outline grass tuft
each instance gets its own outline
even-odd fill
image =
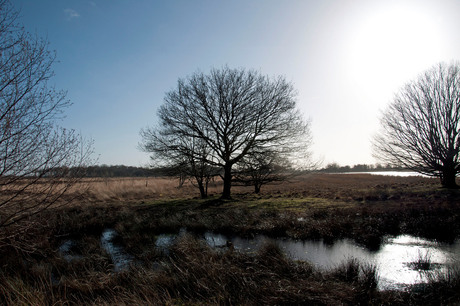
[[[414,261],[410,262],[409,265],[412,269],[420,271],[429,271],[433,268],[433,264],[431,259],[432,255],[430,251],[431,250],[428,250],[424,252],[420,249],[418,249],[418,254]]]

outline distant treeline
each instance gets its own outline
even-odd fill
[[[59,167],[52,169],[47,169],[46,175],[38,172],[31,176],[56,177],[141,177],[164,176],[169,176],[176,175],[175,169],[169,168],[160,168],[162,167],[154,168],[140,167],[120,165],[98,165],[86,167],[74,167],[70,168],[64,167]]]
[[[139,177],[172,176],[178,176],[177,169],[164,167],[152,168],[118,165],[106,165],[97,165],[88,167],[84,169],[78,168],[72,168],[68,170],[68,175],[71,176],[76,173],[84,173],[84,177]],[[363,164],[359,164],[352,166],[342,166],[336,163],[330,163],[324,168],[317,170],[317,172],[324,173],[358,172],[383,171],[404,171],[404,169],[400,167],[394,167],[387,165],[386,166],[378,164],[374,165]],[[53,172],[50,172],[49,176],[53,176]],[[62,169],[55,169],[58,171],[62,171]]]
[[[161,176],[168,175],[168,169],[158,168],[149,168],[139,167],[120,165],[98,165],[94,166],[87,167],[85,172],[87,177],[138,177]]]
[[[117,165],[99,165],[86,168],[86,177],[138,177],[161,176],[172,176],[177,175],[177,169],[161,167],[157,168],[151,168]],[[388,171],[404,171],[405,169],[401,167],[394,167],[389,165],[373,164],[359,164],[351,166],[348,165],[342,166],[336,163],[330,163],[323,168],[318,170],[318,172],[329,173],[352,172]]]
[[[328,173],[354,172],[360,172],[383,171],[404,171],[405,169],[401,167],[396,167],[388,165],[374,164],[376,165],[363,164],[359,164],[352,166],[340,166],[339,164],[335,163],[330,163],[325,167],[319,170],[319,172]]]

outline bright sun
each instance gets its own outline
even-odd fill
[[[360,83],[370,91],[374,91],[375,86],[390,86],[386,89],[398,87],[422,71],[430,67],[442,59],[442,52],[446,44],[434,14],[426,9],[413,3],[411,7],[403,2],[391,2],[373,10],[363,18],[357,21],[348,41],[347,64],[351,82]]]

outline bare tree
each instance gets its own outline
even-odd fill
[[[282,160],[275,152],[267,152],[259,153],[248,153],[237,165],[237,168],[234,177],[234,182],[245,185],[252,185],[256,194],[260,192],[262,186],[269,183],[285,181],[289,176],[289,164],[286,160]]]
[[[374,140],[375,153],[376,157],[393,165],[402,165],[407,168],[420,173],[440,178],[442,186],[450,188],[457,188],[456,177],[460,170],[459,158],[460,142],[460,68],[458,64],[439,64],[423,74],[417,79],[409,83],[395,96],[394,100],[383,114],[381,121],[382,125],[382,130]]]
[[[147,151],[156,152],[156,148],[160,143],[163,149],[182,154],[190,148],[183,145],[182,140],[198,139],[206,144],[209,151],[202,159],[207,164],[222,169],[223,187],[222,198],[226,199],[231,197],[232,171],[234,166],[253,149],[283,152],[287,148],[295,146],[295,140],[303,135],[309,135],[309,125],[302,117],[296,108],[294,87],[282,77],[272,78],[264,76],[257,72],[225,67],[221,69],[213,69],[210,74],[196,73],[185,79],[179,79],[177,88],[166,94],[164,103],[160,108],[158,114],[161,124],[155,128],[145,129],[142,134],[144,141],[143,146]]]
[[[56,122],[63,117],[63,111],[70,105],[65,92],[56,90],[48,83],[53,76],[52,65],[55,60],[55,54],[47,49],[48,42],[26,32],[18,22],[18,13],[8,0],[0,0],[0,229],[10,226],[55,204],[61,197],[79,178],[86,162],[90,161],[92,147],[90,142],[85,142],[75,131],[57,127]]]
[[[309,129],[306,129],[304,134],[299,137],[293,137],[291,141],[290,146],[282,148],[277,148],[270,150],[266,148],[259,148],[255,147],[250,150],[247,155],[240,160],[236,165],[235,170],[234,181],[239,184],[248,185],[252,185],[256,194],[260,192],[262,186],[270,183],[286,181],[305,171],[311,171],[317,168],[318,164],[314,162],[310,150],[312,141]]]
[[[206,144],[206,143],[201,140],[195,140],[196,142],[193,147],[191,147],[184,165],[185,174],[194,179],[191,183],[196,182],[196,186],[200,192],[201,198],[207,198],[208,194],[208,186],[211,181],[218,173],[215,168],[207,162],[207,158],[209,155],[209,149]]]
[[[201,198],[206,198],[208,194],[208,183],[218,174],[215,168],[207,162],[209,155],[209,148],[204,140],[194,137],[183,137],[179,138],[175,136],[159,134],[155,131],[151,129],[145,129],[141,131],[142,138],[146,140],[140,147],[144,151],[152,153],[151,159],[155,166],[167,167],[172,170],[172,174],[179,177],[179,187],[188,179],[199,189]]]

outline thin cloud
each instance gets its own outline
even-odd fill
[[[74,19],[80,17],[80,14],[76,11],[72,9],[68,8],[69,9],[65,9],[64,12],[66,15],[68,19],[69,20]]]

